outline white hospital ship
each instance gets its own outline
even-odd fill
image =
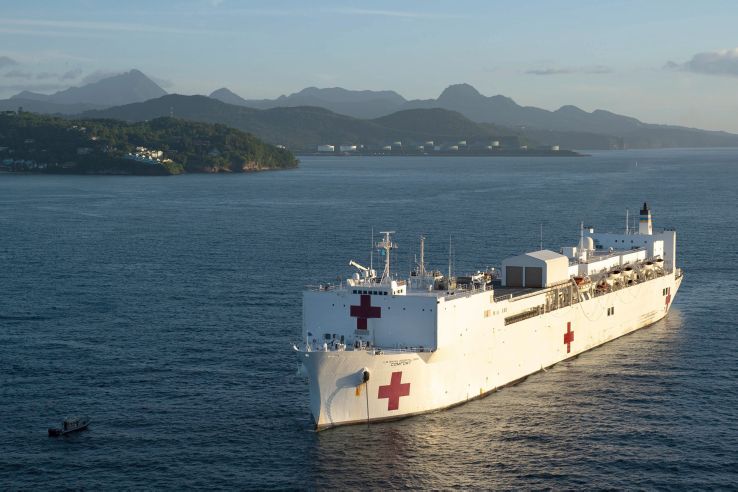
[[[388,231],[377,245],[385,259],[384,271],[380,274],[351,260],[358,272],[340,284],[324,284],[303,293],[303,342],[297,348],[301,369],[309,377],[310,407],[317,430],[345,424],[383,421],[448,408],[489,393],[557,363],[660,320],[667,314],[684,274],[676,265],[676,232],[670,229],[654,233],[650,210],[644,202],[637,232],[627,227],[623,233],[599,233],[588,227],[581,227],[578,244],[555,251],[541,250],[505,259],[500,270],[491,270],[460,278],[425,270],[422,239],[417,268],[404,279],[390,271],[390,259],[396,248]]]

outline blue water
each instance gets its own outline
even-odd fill
[[[299,488],[727,488],[738,484],[738,253],[738,150],[604,152],[583,158],[304,158],[299,170],[245,175],[193,175],[173,177],[0,176],[0,489]],[[397,268],[407,272],[420,233],[427,235],[427,256],[436,269],[446,266],[449,235],[453,236],[456,272],[498,264],[507,255],[538,247],[542,224],[544,248],[576,243],[580,220],[611,231],[624,229],[625,206],[634,214],[645,199],[652,208],[656,227],[677,227],[679,263],[687,275],[668,318],[485,398],[448,411],[390,423],[313,432],[307,405],[307,384],[297,376],[290,344],[300,338],[302,286],[348,275],[348,259],[366,260],[371,228],[396,230],[400,251]],[[94,418],[90,431],[58,440],[46,437],[46,428],[77,412]]]

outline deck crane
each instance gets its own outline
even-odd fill
[[[353,260],[349,261],[349,266],[353,266],[354,267],[363,273],[363,278],[368,279],[372,278],[376,275],[374,271],[375,270],[373,270],[362,265],[358,263]]]

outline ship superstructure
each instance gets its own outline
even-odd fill
[[[447,408],[484,395],[554,364],[657,321],[666,315],[682,280],[682,271],[676,265],[676,233],[673,229],[654,232],[650,210],[644,202],[637,231],[628,228],[620,233],[601,233],[581,225],[577,245],[564,247],[558,252],[543,249],[505,259],[500,270],[492,269],[461,277],[425,269],[424,238],[420,239],[420,258],[414,270],[403,279],[390,271],[390,258],[396,248],[391,231],[376,245],[384,259],[384,269],[380,274],[351,260],[358,272],[339,284],[323,284],[303,293],[303,341],[297,349],[301,366],[309,378],[310,408],[318,429],[345,424],[386,420]]]

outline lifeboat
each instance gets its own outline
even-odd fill
[[[607,281],[609,285],[614,286],[612,285],[619,284],[622,280],[622,272],[619,270],[613,270],[608,273],[606,280]]]
[[[649,279],[653,277],[654,265],[655,264],[651,261],[646,261],[640,265],[640,272],[644,279]]]
[[[572,278],[577,286],[577,287],[580,292],[584,292],[588,291],[591,287],[591,280],[587,277],[576,276]]]

